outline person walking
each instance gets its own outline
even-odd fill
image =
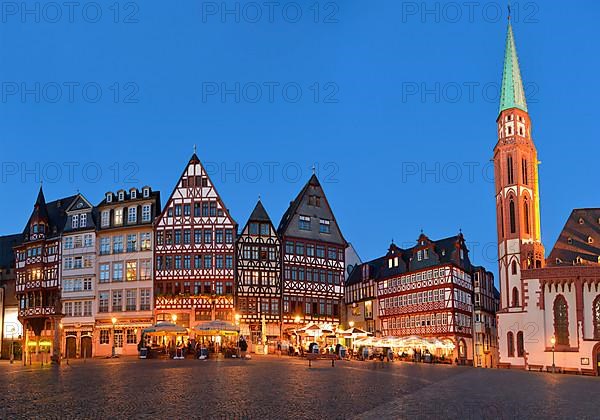
[[[241,353],[241,357],[242,359],[246,359],[246,354],[248,347],[248,345],[244,337],[242,336],[241,335],[239,342],[239,346]]]

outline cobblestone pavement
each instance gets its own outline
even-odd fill
[[[150,418],[292,418],[297,419],[336,418],[396,418],[419,419],[440,418],[465,419],[600,418],[600,378],[460,367],[370,362],[337,362],[333,369],[328,361],[314,362],[311,369],[305,361],[297,359],[258,356],[249,361],[233,360],[205,361],[142,360],[132,359],[77,361],[60,367],[27,367],[0,363],[0,418]]]

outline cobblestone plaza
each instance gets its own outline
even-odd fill
[[[0,418],[8,418],[245,418],[290,418],[303,419],[326,418],[443,418],[466,419],[598,418],[600,382],[597,378],[510,370],[493,370],[464,367],[402,363],[356,362],[337,362],[334,368],[326,361],[316,361],[310,369],[306,361],[285,357],[257,357],[252,360],[184,361],[130,359],[77,361],[67,366],[26,366],[2,364],[3,373],[0,377]]]

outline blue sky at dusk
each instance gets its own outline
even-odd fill
[[[0,20],[0,147],[0,235],[21,232],[31,210],[42,176],[48,201],[80,191],[96,205],[106,191],[148,185],[161,191],[164,204],[193,151],[193,144],[237,222],[243,225],[260,195],[275,224],[309,177],[314,163],[346,239],[353,243],[364,260],[383,255],[393,237],[399,245],[412,245],[422,228],[433,239],[464,232],[472,250],[472,261],[495,271],[496,228],[491,163],[506,31],[505,2],[474,2],[471,10],[461,2],[333,1],[278,2],[271,10],[261,2],[82,2],[74,10],[43,8],[44,3],[28,2],[29,12],[20,3],[3,2]],[[600,56],[598,50],[600,6],[594,1],[578,2],[513,2],[513,26],[540,159],[542,234],[548,253],[572,208],[598,206],[597,179],[597,101],[600,91]]]

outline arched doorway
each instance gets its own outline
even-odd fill
[[[600,343],[599,343],[594,346],[592,353],[592,357],[593,363],[595,367],[595,371],[597,376],[600,376]]]
[[[77,349],[76,336],[67,336],[66,339],[66,348],[65,350],[67,359],[68,358],[76,358],[77,354]]]
[[[467,353],[467,347],[466,343],[464,339],[459,339],[458,344],[458,356],[459,362],[462,366],[466,363]]]
[[[82,336],[81,339],[81,357],[84,358],[91,358],[92,356],[92,340],[91,336],[87,335],[88,336]]]

